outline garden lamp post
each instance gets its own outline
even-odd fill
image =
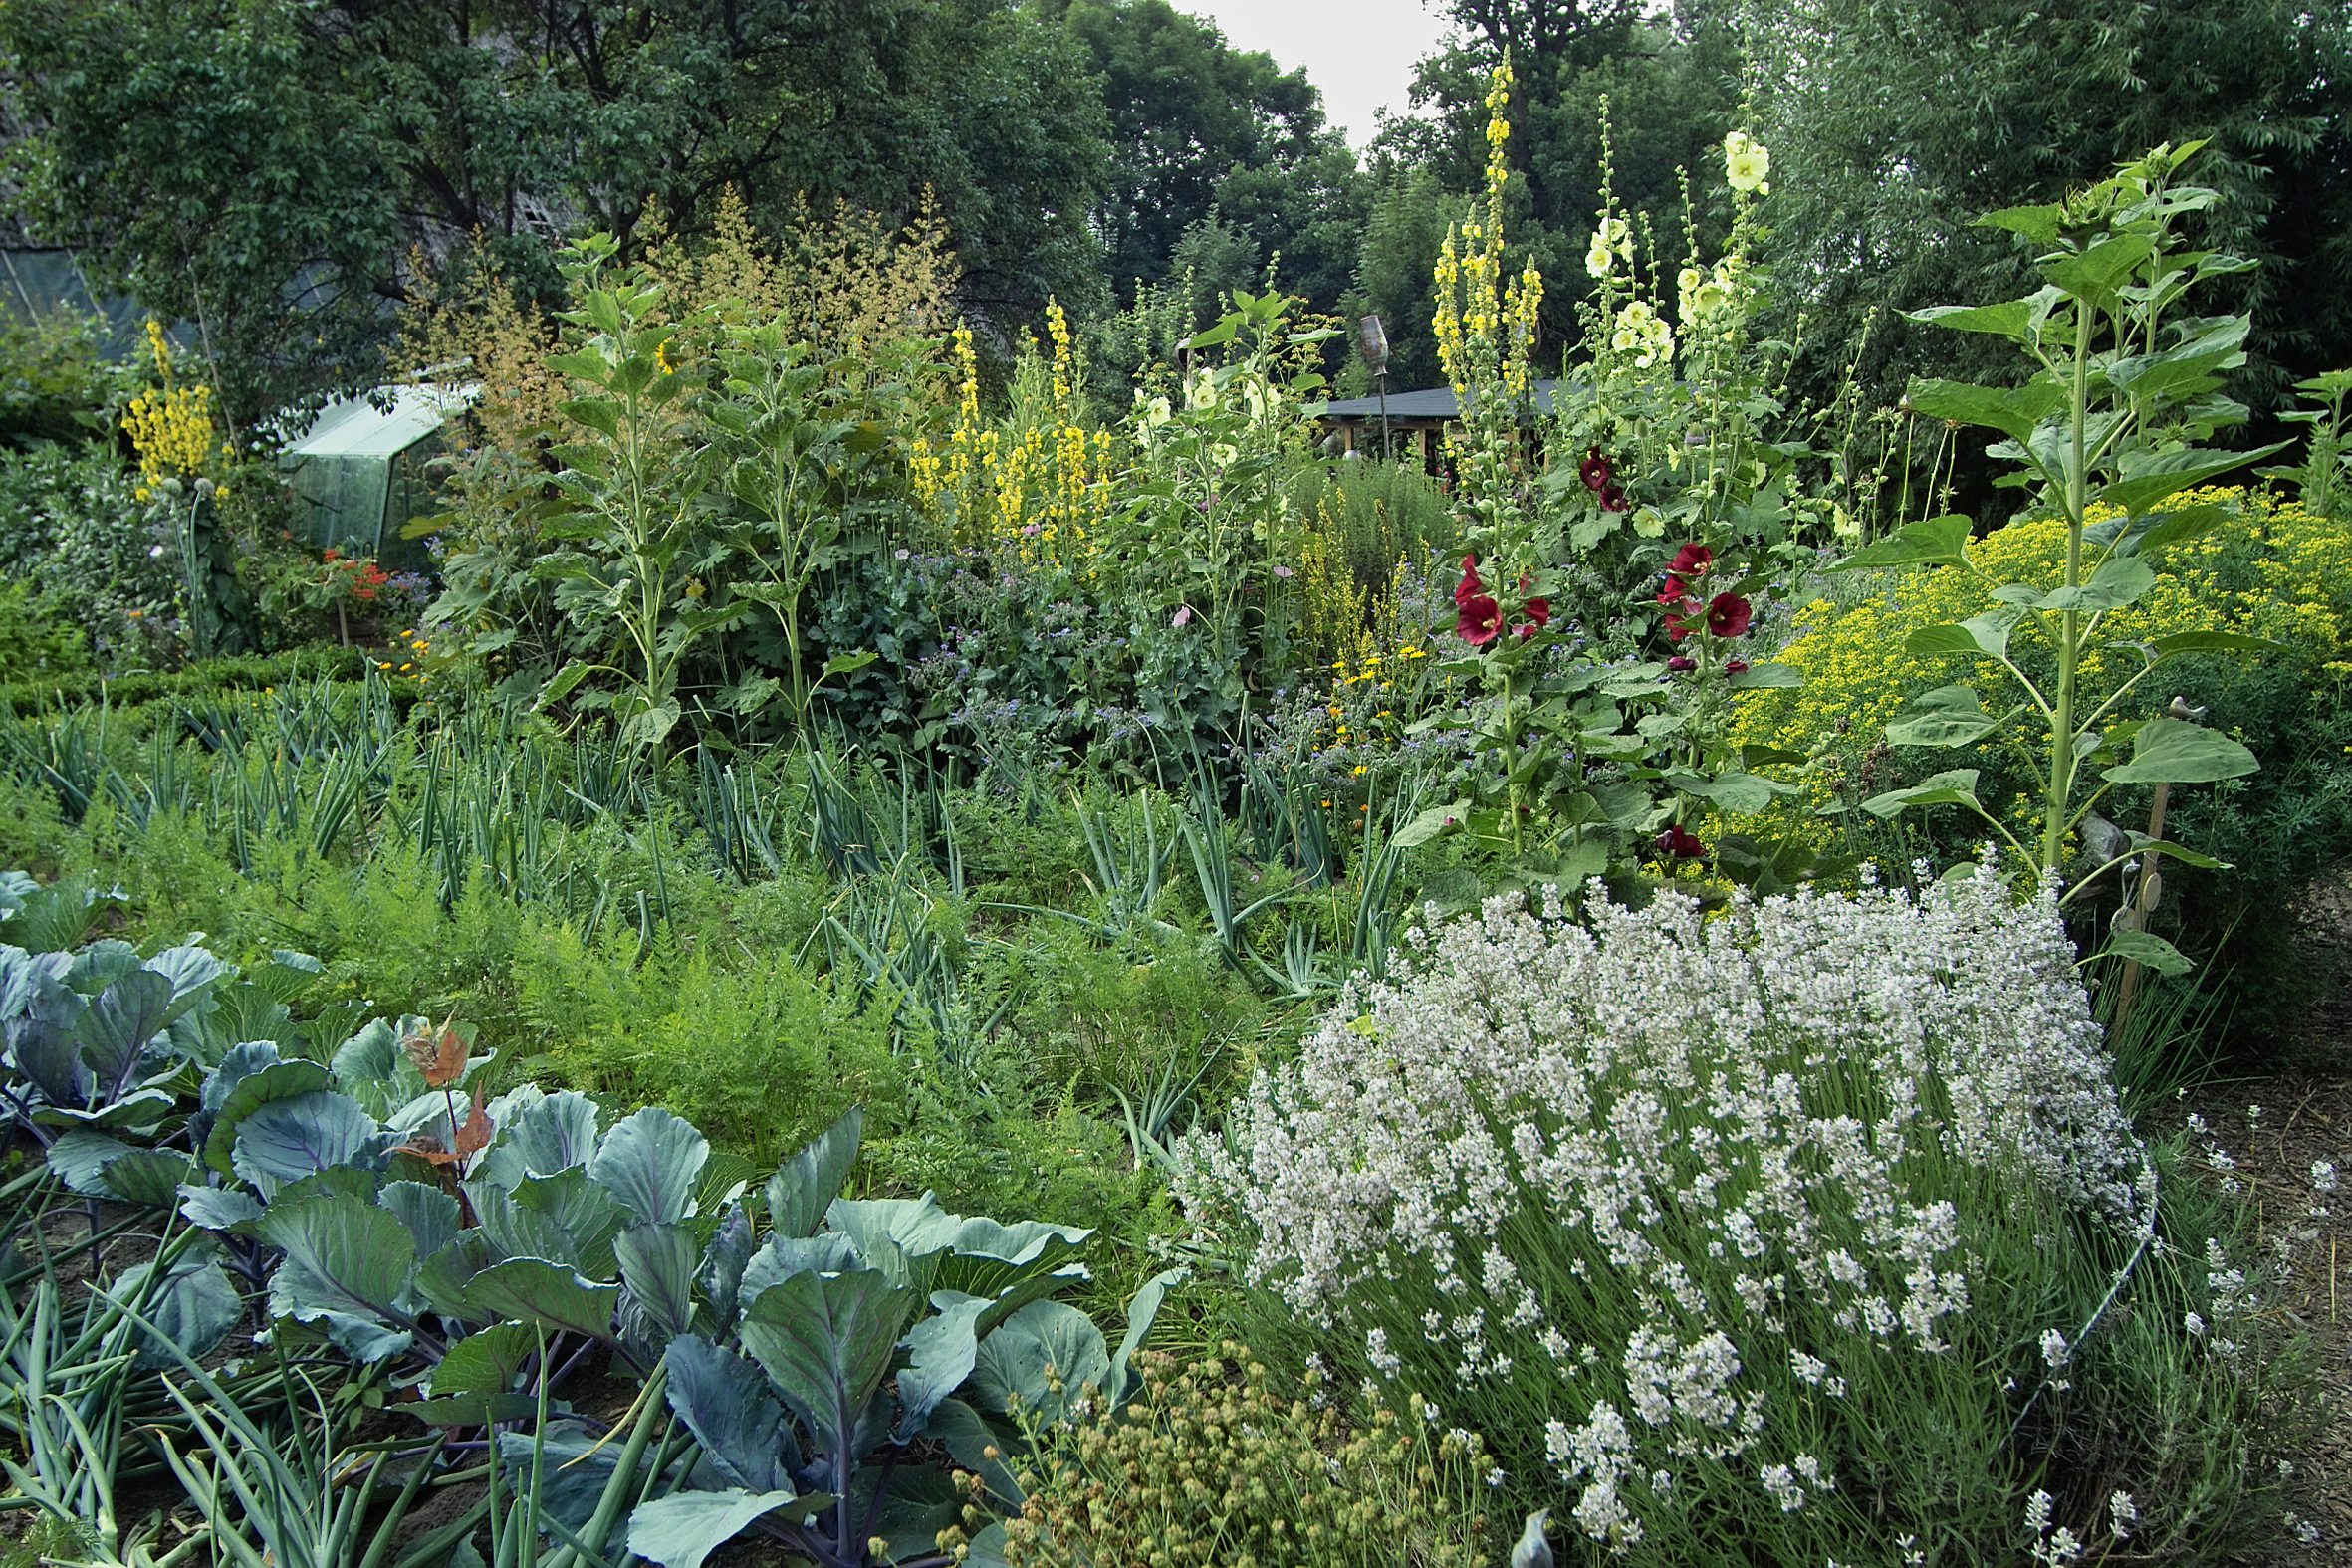
[[[1358,328],[1358,346],[1362,357],[1376,378],[1380,402],[1382,438],[1381,449],[1384,462],[1392,460],[1389,419],[1385,399],[1385,377],[1390,353],[1381,319],[1374,313],[1360,318]]]

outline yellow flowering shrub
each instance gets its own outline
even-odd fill
[[[1947,565],[1886,574],[1881,592],[1844,608],[1819,600],[1798,613],[1798,634],[1776,657],[1804,674],[1803,687],[1743,693],[1737,722],[1739,739],[1822,758],[1847,759],[1880,742],[1884,725],[1918,694],[1947,684],[1971,684],[1996,713],[2020,700],[2005,672],[1990,660],[1915,656],[1903,650],[1906,637],[1922,627],[1961,621],[1990,607],[1992,585],[2014,580],[2049,589],[2062,580],[2067,529],[2060,518],[2012,523],[1970,547],[1985,576]],[[2291,660],[2312,681],[2337,689],[2352,672],[2352,533],[2264,490],[2211,489],[2179,498],[2182,506],[2208,500],[2236,506],[2238,514],[2205,536],[2150,554],[2159,578],[2138,602],[2107,620],[2104,641],[2127,642],[2189,631],[2233,631],[2273,639],[2287,647],[2255,661]],[[2130,648],[2100,648],[2085,655],[2078,674],[2082,697],[2095,707],[2142,665]],[[2051,656],[2036,626],[2028,619],[2012,634],[2011,651],[2029,670]],[[2125,719],[2161,709],[2176,688],[2161,674],[2143,682]],[[1847,768],[1815,768],[1801,780],[1812,807],[1827,803]],[[1945,754],[1944,767],[1995,767],[1999,740]],[[1827,841],[1832,829],[1816,820],[1803,833],[1816,844]],[[2212,721],[2230,729],[2239,716],[2216,712]],[[2107,520],[2094,508],[2089,523]]]

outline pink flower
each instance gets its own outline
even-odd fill
[[[1171,624],[1173,628],[1181,629],[1189,624],[1193,613],[1189,605],[1184,605],[1177,610],[1172,618]]]

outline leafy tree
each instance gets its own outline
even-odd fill
[[[2352,357],[2352,184],[2346,161],[2347,24],[2345,10],[2260,0],[2089,0],[2054,8],[2024,0],[1815,0],[1779,11],[1758,39],[1774,190],[1769,256],[1780,278],[1784,326],[1803,313],[1810,346],[1797,385],[1819,394],[1841,373],[1875,314],[1860,367],[1871,400],[1892,403],[1909,375],[1991,379],[2014,372],[1994,340],[1930,332],[1897,313],[1955,301],[2020,297],[2036,287],[2029,247],[1970,221],[1981,212],[2052,200],[2156,145],[2211,137],[2195,172],[2221,196],[2207,215],[2203,243],[2261,261],[2216,296],[2215,308],[2253,311],[2254,329],[2236,390],[2260,406],[2281,399],[2284,382]]]
[[[1252,284],[1268,258],[1280,251],[1283,283],[1321,309],[1331,306],[1348,284],[1361,217],[1360,175],[1340,133],[1326,126],[1319,94],[1300,69],[1283,73],[1268,54],[1233,49],[1213,24],[1177,11],[1165,0],[1049,0],[1048,9],[1085,50],[1099,78],[1111,145],[1109,173],[1093,217],[1103,242],[1106,277],[1116,293],[1180,275],[1185,236],[1207,224],[1224,228],[1211,244],[1218,261],[1236,274],[1215,280],[1215,289]],[[1186,260],[1200,261],[1203,241],[1196,238]],[[1257,253],[1244,263],[1237,236]]]
[[[34,136],[19,149],[34,212],[48,231],[77,243],[155,310],[200,324],[232,418],[248,419],[298,393],[372,375],[385,330],[384,303],[404,297],[411,249],[444,254],[470,232],[486,234],[522,287],[555,293],[549,241],[590,228],[627,238],[650,201],[682,232],[706,226],[723,191],[737,187],[764,229],[803,193],[823,205],[838,197],[903,221],[932,197],[957,242],[967,305],[992,318],[1034,315],[1051,293],[1082,299],[1096,286],[1095,244],[1085,225],[1104,169],[1103,113],[1076,44],[1014,0],[28,0],[0,12],[0,43]]]
[[[1531,252],[1547,283],[1537,360],[1549,369],[1575,335],[1575,307],[1591,287],[1582,264],[1600,197],[1601,102],[1609,101],[1616,193],[1626,206],[1650,217],[1661,262],[1671,266],[1681,258],[1684,217],[1677,169],[1698,167],[1731,128],[1741,54],[1733,7],[1722,0],[1681,0],[1668,12],[1648,17],[1630,0],[1587,6],[1560,0],[1456,0],[1451,9],[1465,36],[1420,63],[1411,100],[1431,114],[1389,122],[1375,146],[1372,195],[1352,306],[1381,313],[1392,346],[1392,383],[1435,384],[1435,346],[1428,335],[1428,281],[1445,228],[1483,176],[1487,76],[1508,50],[1520,85],[1512,104],[1514,176],[1506,201],[1513,259]],[[1729,213],[1696,214],[1706,236],[1719,241]]]

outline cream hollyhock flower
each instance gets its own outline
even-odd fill
[[[1770,167],[1770,158],[1766,148],[1742,131],[1734,131],[1725,140],[1728,182],[1737,190],[1768,193],[1766,182]]]

